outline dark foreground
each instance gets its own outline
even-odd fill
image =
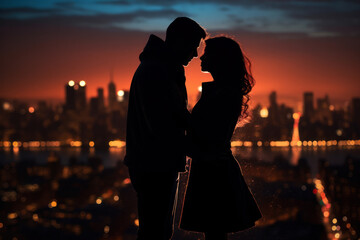
[[[0,239],[104,239],[135,240],[137,228],[136,197],[131,185],[126,168],[120,158],[116,167],[104,169],[101,158],[91,156],[86,164],[80,163],[76,157],[71,158],[66,166],[61,165],[58,156],[50,153],[47,164],[38,164],[35,159],[20,159],[20,161],[9,163],[0,163]],[[358,200],[360,196],[359,176],[353,173],[359,172],[359,159],[347,158],[344,165],[336,167],[328,165],[327,160],[319,160],[319,173],[315,182],[312,177],[306,159],[300,159],[296,166],[290,165],[288,160],[281,156],[275,157],[272,162],[261,162],[254,159],[243,159],[238,156],[244,176],[259,205],[264,217],[257,224],[254,228],[239,233],[229,234],[229,239],[331,239],[358,239],[360,228],[360,204]],[[182,231],[175,227],[174,240],[187,239],[191,240],[202,239],[202,234]],[[179,202],[175,221],[177,225],[188,174],[182,174],[179,195]]]

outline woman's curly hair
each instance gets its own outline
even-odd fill
[[[241,48],[239,43],[233,39],[225,36],[221,36],[210,38],[206,40],[206,51],[209,50],[215,54],[218,60],[217,68],[219,68],[222,72],[222,74],[228,83],[240,87],[240,97],[242,97],[242,101],[241,108],[239,112],[239,120],[245,120],[249,115],[248,111],[249,105],[250,96],[249,94],[253,87],[255,83],[251,70],[251,62],[247,56],[243,52]]]

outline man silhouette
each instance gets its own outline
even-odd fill
[[[127,123],[126,150],[125,163],[128,167],[132,184],[137,194],[139,223],[138,240],[153,240],[170,239],[173,233],[172,220],[172,212],[178,172],[185,170],[185,133],[188,125],[190,114],[187,109],[187,96],[185,84],[184,67],[190,62],[192,58],[197,57],[197,52],[201,39],[206,38],[206,32],[201,26],[191,19],[184,17],[178,17],[167,28],[165,41],[154,35],[150,35],[149,39],[139,58],[141,62],[134,75],[131,83]]]

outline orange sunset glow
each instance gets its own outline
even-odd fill
[[[110,12],[100,3],[102,13],[96,16],[80,17],[73,15],[36,15],[36,10],[43,6],[35,4],[27,10],[34,12],[34,16],[23,18],[24,10],[17,9],[11,10],[10,6],[5,7],[0,26],[1,40],[0,76],[1,80],[0,97],[5,98],[32,99],[53,99],[64,100],[64,85],[70,80],[77,82],[84,79],[87,84],[87,97],[95,96],[97,87],[107,88],[110,71],[114,71],[114,79],[117,89],[129,89],[132,76],[139,63],[138,58],[150,34],[154,33],[164,38],[166,28],[175,16],[171,13],[159,22],[154,20],[157,15],[148,15],[149,20],[120,20],[125,8],[118,5],[118,13]],[[244,13],[241,20],[254,25],[253,29],[241,22],[236,25],[226,12],[212,20],[207,17],[217,10],[209,7],[204,9],[204,13],[191,14],[208,32],[210,36],[225,34],[233,37],[241,43],[244,50],[252,61],[252,67],[256,83],[253,93],[253,101],[267,103],[267,97],[270,91],[277,91],[280,101],[287,101],[291,105],[296,106],[296,102],[301,100],[304,91],[313,91],[315,95],[321,97],[328,94],[335,105],[345,103],[349,98],[357,96],[360,89],[360,51],[358,30],[350,29],[352,23],[344,19],[337,24],[344,24],[337,28],[320,15],[288,18],[289,26],[280,26],[275,20],[280,17],[269,11],[265,11],[259,2],[259,10],[270,23],[267,29],[263,29],[245,6],[238,5],[234,6]],[[195,100],[198,86],[204,81],[211,81],[211,75],[200,72],[200,59],[195,59],[186,67],[187,85],[190,104]],[[303,24],[313,18],[321,19],[303,28]],[[134,12],[133,19],[141,17]],[[185,6],[179,10],[187,12]],[[92,7],[83,3],[82,7]],[[335,5],[331,11],[336,12]]]

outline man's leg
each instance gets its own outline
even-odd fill
[[[157,239],[161,240],[164,239],[169,240],[172,234],[172,208],[174,200],[175,190],[176,185],[177,173],[173,172],[161,173],[141,172],[134,170],[130,170],[130,176],[133,185],[137,193],[138,201],[139,228],[138,233],[138,240],[150,240]]]

